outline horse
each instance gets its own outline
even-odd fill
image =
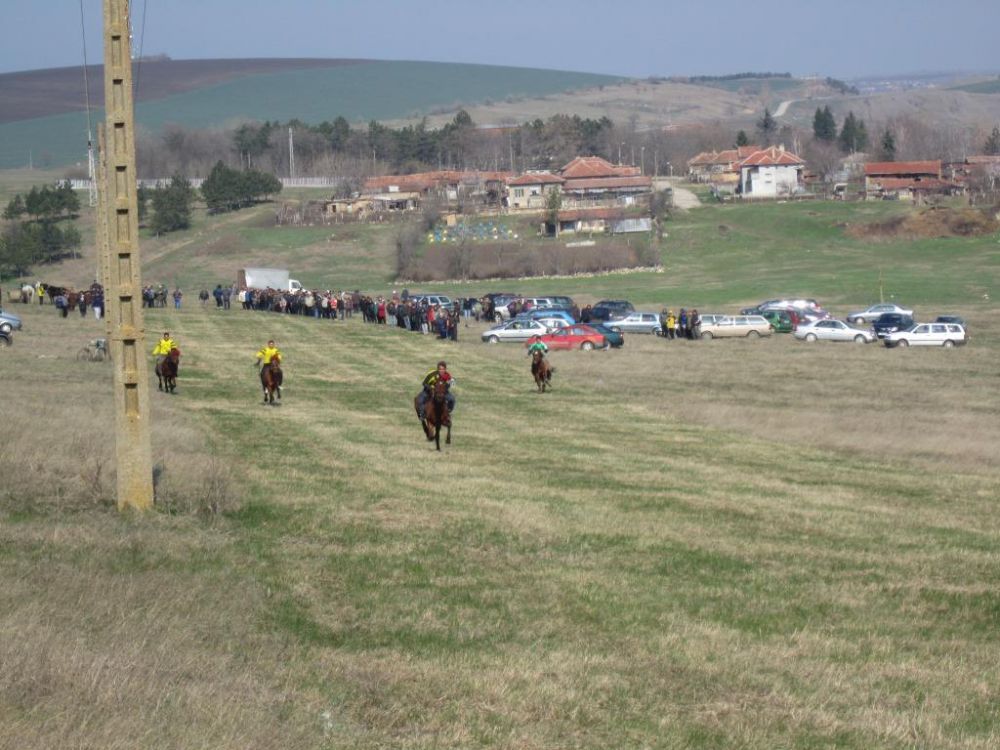
[[[162,361],[158,362],[155,367],[155,372],[158,378],[158,390],[170,393],[174,393],[176,386],[176,379],[178,371],[180,352],[178,348],[173,347],[167,355],[163,357]]]
[[[451,444],[451,417],[446,398],[447,388],[445,381],[440,380],[435,384],[433,393],[426,403],[424,411],[425,415],[422,426],[428,441],[435,441],[436,449],[440,452],[440,434],[442,425],[446,427],[446,444]],[[414,399],[414,406],[419,415],[419,396]]]
[[[275,394],[279,402],[281,398],[280,388],[284,377],[280,365],[280,355],[275,354],[272,358],[269,364],[263,367],[260,374],[264,398],[264,403],[272,405],[275,403]]]
[[[541,351],[534,351],[532,355],[531,371],[535,381],[539,393],[544,393],[547,388],[551,390],[551,379],[555,368],[552,367]]]

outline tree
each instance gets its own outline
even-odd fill
[[[852,110],[845,119],[840,135],[839,141],[842,152],[851,153],[862,152],[866,150],[868,146],[868,137],[866,128],[863,120],[856,118]]]
[[[18,220],[26,211],[24,200],[20,194],[16,194],[15,197],[10,200],[3,214],[3,218],[10,221]]]
[[[828,105],[822,109],[817,108],[814,116],[813,127],[814,138],[828,143],[835,141],[837,136],[837,129],[835,119],[829,107]]]
[[[895,161],[896,147],[895,139],[891,130],[887,127],[883,133],[880,146],[880,159],[884,161]]]
[[[547,224],[551,224],[554,228],[555,235],[559,234],[559,226],[558,215],[562,205],[562,198],[561,191],[557,189],[551,189],[546,199],[546,210]]]
[[[736,146],[740,147],[749,145],[749,139],[745,131],[742,129],[738,131],[736,139]]]
[[[777,122],[770,113],[769,108],[765,108],[764,113],[761,119],[757,123],[757,128],[760,132],[765,145],[770,144],[778,127]]]
[[[1000,155],[1000,125],[995,125],[990,135],[987,139],[984,145],[984,154],[989,155]]]
[[[140,184],[137,191],[137,212],[138,222],[140,225],[144,223],[148,214],[148,205],[150,197],[150,191]]]
[[[176,174],[172,179],[169,186],[157,189],[153,192],[152,205],[154,213],[151,223],[151,229],[158,235],[190,227],[191,211],[191,205],[194,199],[194,192],[186,178]]]

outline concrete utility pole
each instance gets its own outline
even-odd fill
[[[106,146],[101,155],[101,177],[106,181],[102,193],[103,214],[98,221],[104,223],[101,267],[106,273],[104,279],[105,305],[114,373],[114,394],[117,476],[117,502],[119,510],[130,508],[143,510],[152,507],[153,499],[149,389],[141,292],[141,265],[138,241],[138,219],[129,10],[128,0],[103,0],[104,70],[105,74]]]
[[[293,132],[293,127],[288,127],[289,151],[289,177],[294,179],[295,175],[294,147]]]

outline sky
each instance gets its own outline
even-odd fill
[[[1000,0],[632,0],[622,3],[593,0],[405,0],[132,0],[134,46],[146,55],[166,54],[175,59],[276,57],[368,58],[509,65],[631,76],[715,75],[747,71],[765,71],[850,78],[948,71],[1000,72]],[[0,0],[0,72],[82,65],[81,2],[89,63],[101,63],[101,0]]]

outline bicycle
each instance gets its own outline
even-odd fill
[[[76,359],[80,361],[102,362],[110,360],[110,353],[108,346],[107,339],[101,338],[91,341],[77,352]]]

